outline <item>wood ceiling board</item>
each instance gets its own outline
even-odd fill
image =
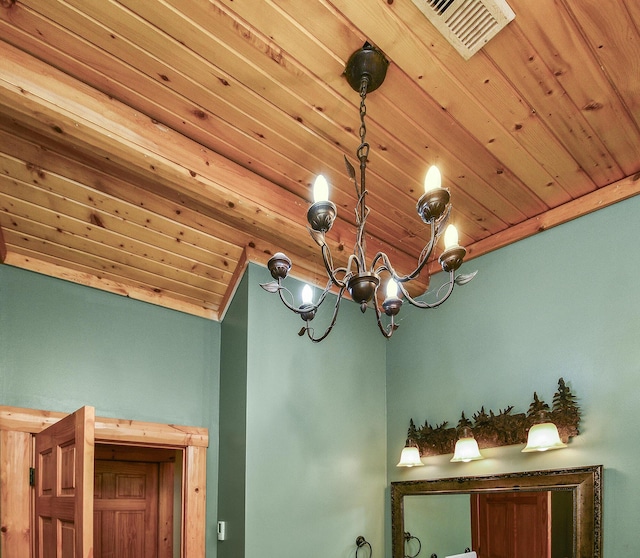
[[[634,153],[640,141],[640,131],[637,124],[630,116],[628,108],[621,100],[602,68],[601,63],[592,47],[584,41],[584,32],[575,25],[575,18],[564,3],[557,3],[552,0],[540,0],[534,10],[528,1],[513,2],[520,21],[527,29],[527,33],[536,46],[536,53],[531,56],[536,60],[540,60],[549,68],[568,97],[572,99],[585,118],[621,168],[624,176],[633,173],[637,168],[637,158]],[[548,17],[548,13],[557,11],[558,17]],[[494,52],[493,46],[488,46],[487,51]]]
[[[344,14],[359,21],[364,32],[407,74],[414,77],[416,81],[444,110],[448,111],[457,122],[474,136],[488,138],[493,149],[499,140],[511,143],[514,139],[520,148],[515,151],[511,145],[500,160],[513,161],[512,172],[517,176],[521,176],[514,163],[521,160],[525,153],[536,153],[537,172],[550,175],[559,187],[567,191],[570,187],[563,179],[574,181],[573,174],[580,174],[575,161],[558,142],[554,137],[549,135],[527,105],[501,74],[495,72],[483,53],[470,59],[466,64],[448,64],[438,59],[434,48],[427,45],[417,34],[425,26],[421,37],[428,37],[431,43],[443,43],[444,39],[432,30],[427,32],[430,25],[421,15],[415,6],[406,4],[406,8],[416,10],[410,27],[401,20],[389,16],[402,7],[399,2],[391,5],[375,1],[367,12],[357,15],[357,6],[347,0],[335,0],[334,4],[338,5]],[[550,189],[544,185],[533,190],[542,199],[549,195]],[[452,47],[447,43],[442,50],[448,55]],[[523,181],[533,189],[539,182]],[[585,175],[580,180],[589,180]]]
[[[108,214],[91,212],[67,199],[49,195],[37,196],[33,187],[28,193],[23,191],[30,186],[0,177],[0,209],[12,214],[12,225],[25,234],[81,250],[80,245],[85,246],[87,254],[96,254],[115,263],[131,265],[131,258],[139,259],[139,265],[155,274],[187,283],[218,294],[223,294],[232,274],[218,270],[201,262],[206,261],[206,255],[199,254],[199,259],[185,257],[182,253],[182,243],[174,242],[170,249],[157,248],[152,242],[162,245],[155,236],[149,236],[148,242],[141,241],[130,225],[121,228]],[[11,195],[12,191],[22,196],[29,201]],[[40,229],[40,224],[48,228],[45,232]],[[86,214],[78,217],[77,212]],[[56,209],[64,209],[64,214]],[[16,192],[16,183],[20,191]],[[51,231],[57,232],[52,236]]]
[[[206,261],[223,269],[228,266],[227,258],[238,259],[243,250],[218,236],[234,236],[237,231],[211,218],[204,216],[181,204],[162,197],[147,190],[142,192],[135,186],[54,152],[49,148],[41,149],[37,146],[0,131],[0,144],[4,152],[10,154],[12,158],[4,157],[2,161],[2,173],[26,181],[42,181],[41,175],[47,176],[51,173],[64,174],[71,182],[64,195],[81,202],[86,200],[89,205],[145,228],[150,236],[143,239],[151,244],[153,239],[166,247],[181,241],[183,251],[191,250],[188,257]],[[245,235],[240,240],[241,245],[250,243],[252,238]],[[31,203],[38,203],[31,195]]]

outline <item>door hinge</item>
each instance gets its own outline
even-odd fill
[[[31,467],[30,466],[29,473],[29,485],[31,486],[35,486],[35,468]]]

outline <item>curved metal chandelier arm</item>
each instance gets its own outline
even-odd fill
[[[426,264],[432,252],[435,245],[435,239],[431,239],[429,243],[425,247],[418,261],[417,267],[409,274],[402,276],[397,274],[386,253],[378,252],[372,261],[371,270],[377,274],[386,271],[390,274],[393,280],[400,284],[408,282],[418,277]],[[377,268],[374,266],[382,259],[382,264]]]
[[[290,310],[297,314],[301,314],[305,311],[300,307],[295,306],[294,300],[295,298],[293,294],[289,289],[282,285],[281,280],[276,281],[278,282],[262,283],[259,285],[268,292],[277,292],[282,303]],[[291,303],[283,294],[284,291],[291,298]]]
[[[381,319],[381,312],[376,298],[374,296],[374,306],[376,317],[377,324],[381,332],[385,338],[390,339],[396,329],[398,329],[398,325],[395,324],[394,316],[392,314],[390,317],[390,322],[385,326]]]
[[[333,268],[333,261],[330,249],[326,243],[321,246],[321,251],[326,271],[329,277],[330,283],[335,284],[338,288],[342,289],[346,288],[346,283],[344,280],[340,280],[336,275],[341,273],[347,275],[347,268]]]
[[[328,336],[336,322],[339,310],[340,303],[342,299],[346,285],[341,288],[337,296],[336,303],[334,307],[333,314],[330,324],[321,336],[317,337],[314,336],[315,330],[309,324],[311,320],[306,320],[306,326],[301,329],[299,333],[300,336],[304,335],[305,331],[310,340],[316,343],[320,342]],[[324,297],[328,291],[327,288],[320,299],[324,300]],[[320,301],[316,306],[316,309],[321,303]]]
[[[388,271],[397,283],[405,283],[414,279],[419,276],[422,270],[427,263],[441,234],[441,224],[445,219],[436,223],[430,223],[430,239],[423,248],[419,257],[416,268],[408,274],[402,276],[398,274],[393,267],[386,253],[382,252],[378,252],[372,261],[371,270],[377,273]],[[381,259],[384,264],[376,269],[374,268]]]
[[[402,283],[398,283],[398,286],[406,300],[412,305],[416,307],[425,309],[438,307],[448,299],[452,292],[456,282],[455,274],[455,270],[449,271],[449,281],[440,286],[436,292],[438,297],[435,302],[429,303],[425,301],[417,300],[410,296]],[[446,288],[446,290],[443,296],[440,296],[441,291]]]

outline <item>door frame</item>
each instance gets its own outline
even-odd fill
[[[33,531],[32,527],[33,491],[29,489],[29,468],[33,466],[33,435],[64,418],[68,413],[0,406],[0,555],[6,558],[22,558],[33,555]],[[95,417],[95,442],[182,449],[184,457],[183,478],[182,541],[181,556],[191,558],[205,558],[206,530],[206,453],[209,441],[208,429],[201,427],[182,426],[112,418]]]

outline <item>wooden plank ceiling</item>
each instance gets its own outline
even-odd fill
[[[247,261],[265,262],[275,251],[284,251],[293,259],[295,275],[325,285],[322,260],[307,230],[306,215],[313,179],[320,171],[328,177],[339,217],[328,238],[337,262],[345,261],[353,246],[355,193],[344,167],[344,153],[355,165],[359,123],[359,98],[342,75],[347,58],[367,40],[380,48],[391,62],[384,85],[367,97],[368,139],[370,143],[368,249],[386,249],[399,271],[410,272],[426,239],[426,228],[414,210],[428,165],[437,164],[452,195],[453,218],[471,258],[638,193],[640,186],[640,3],[635,0],[508,0],[517,17],[470,60],[464,60],[409,0],[4,0],[0,1],[0,259],[9,264],[217,320],[221,319]]]

